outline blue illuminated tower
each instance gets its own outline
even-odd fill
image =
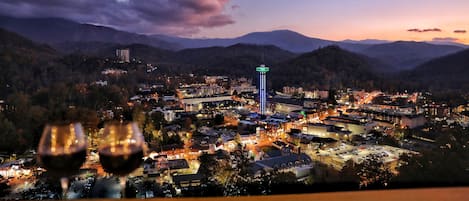
[[[260,79],[259,80],[259,104],[260,106],[259,111],[261,115],[265,115],[266,109],[266,73],[269,72],[269,67],[267,67],[263,64],[258,67],[256,67],[256,71],[259,72]]]

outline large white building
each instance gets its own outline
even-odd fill
[[[124,63],[129,63],[130,61],[130,50],[128,49],[116,49],[116,56],[119,62],[123,63],[126,62]]]

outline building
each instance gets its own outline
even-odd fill
[[[336,126],[332,125],[328,125],[319,123],[307,123],[303,128],[303,133],[306,134],[315,135],[322,138],[331,138],[337,140],[350,140],[352,133],[352,132],[341,127]]]
[[[257,93],[257,88],[249,83],[241,83],[237,85],[235,85],[230,87],[230,94],[234,94],[236,91],[236,94],[249,93],[253,93],[251,94]]]
[[[218,108],[216,107],[222,108],[229,107],[231,101],[233,103],[232,96],[214,96],[216,97],[195,98],[182,99],[182,101],[181,101],[183,105],[184,111],[189,112],[194,112],[199,111],[207,107]]]
[[[201,185],[201,181],[204,177],[200,174],[188,174],[184,175],[176,175],[172,176],[173,183],[180,189],[183,189],[191,187],[197,187]]]
[[[337,126],[349,131],[353,134],[365,134],[369,132],[369,131],[373,129],[371,126],[373,124],[367,124],[366,119],[364,118],[356,118],[348,116],[330,116],[323,120],[324,124]]]
[[[269,67],[267,67],[263,64],[258,67],[256,67],[256,71],[259,72],[260,79],[259,82],[259,113],[263,115],[266,113],[266,102],[267,98],[266,93],[266,73],[269,72]]]
[[[426,123],[426,119],[424,115],[422,114],[413,114],[403,113],[399,111],[389,110],[378,110],[362,109],[358,109],[358,114],[361,116],[365,116],[369,118],[373,119],[373,121],[378,121],[387,122],[401,126],[403,128],[415,128],[421,126],[422,126]]]
[[[130,50],[128,49],[116,49],[116,56],[119,62],[122,63],[129,63],[130,61]]]
[[[306,91],[302,92],[304,93],[304,98],[315,99],[327,99],[329,94],[329,91],[325,90],[316,90],[312,91]]]
[[[0,98],[0,111],[4,111],[6,106],[4,105],[6,105],[4,100],[1,100]]]
[[[226,95],[227,90],[223,87],[219,85],[215,84],[209,84],[211,85],[205,84],[193,84],[189,85],[184,85],[177,89],[178,94],[179,94],[184,98],[194,98],[205,97],[216,96],[225,94]]]
[[[287,114],[293,111],[295,111],[302,110],[304,102],[303,101],[298,99],[280,98],[274,98],[269,101],[273,106],[274,111],[277,112]]]
[[[228,83],[229,79],[228,76],[207,76],[203,77],[205,78],[205,83],[208,84],[215,84],[222,85],[224,83]]]
[[[288,95],[303,94],[304,92],[302,87],[294,87],[284,86],[282,92],[283,90],[283,93]]]
[[[126,70],[116,69],[108,68],[110,69],[106,69],[102,71],[101,72],[102,75],[115,76],[120,76],[128,74]]]
[[[306,177],[310,174],[310,170],[313,168],[312,159],[307,155],[303,153],[299,154],[295,154],[291,154],[278,156],[262,160],[256,161],[250,168],[251,173],[255,176],[260,176],[263,171],[268,172],[274,171],[276,170],[282,172],[290,172],[294,173],[297,179],[302,179]]]
[[[163,114],[164,118],[167,122],[171,122],[179,118],[178,112],[179,113],[183,112],[185,111],[181,108],[167,108],[169,107],[162,108],[158,107],[158,108],[152,110],[150,113],[157,112],[161,112]]]
[[[400,123],[401,127],[413,129],[424,125],[427,122],[425,117],[422,115],[402,115]]]
[[[105,81],[99,80],[94,82],[91,84],[95,85],[103,87],[103,86],[107,86],[108,85],[108,81]]]

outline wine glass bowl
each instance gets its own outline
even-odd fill
[[[70,176],[76,174],[86,159],[86,146],[87,148],[86,138],[84,134],[83,129],[80,123],[59,123],[57,124],[50,124],[46,125],[43,132],[39,143],[37,152],[38,156],[38,160],[42,167],[44,167],[47,171],[48,176],[55,177],[61,177],[60,181],[62,189],[62,198],[66,199],[66,195],[68,188],[68,180],[67,176]]]
[[[144,151],[145,145],[143,136],[135,122],[112,122],[105,125],[103,134],[98,150],[101,165],[106,172],[119,176],[121,189],[121,196],[125,198],[125,192],[126,176],[139,167],[143,162]]]
[[[140,166],[143,161],[143,154],[144,142],[143,137],[136,123],[132,122],[128,123],[110,123],[106,124],[99,148],[99,154],[101,165],[106,172],[121,176],[129,174]]]
[[[50,124],[45,126],[42,136],[40,140],[37,152],[39,157],[38,159],[41,165],[47,170],[49,175],[63,176],[67,176],[78,171],[86,159],[86,140],[81,123],[70,123],[64,124]]]

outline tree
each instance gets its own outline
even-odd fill
[[[354,96],[353,94],[349,94],[348,98],[350,103],[352,104],[356,102],[357,102],[357,100]]]
[[[371,155],[365,160],[361,164],[357,164],[351,160],[347,161],[345,165],[339,173],[341,178],[342,182],[349,183],[353,183],[357,184],[361,188],[379,188],[386,187],[389,183],[393,175],[389,168],[383,163],[377,155]]]
[[[252,177],[249,173],[251,165],[252,164],[248,156],[250,152],[248,152],[241,147],[241,148],[232,153],[236,162],[236,166],[233,170],[230,180],[229,185],[225,185],[225,195],[240,195],[259,194],[258,189],[259,181]]]
[[[164,117],[164,114],[162,112],[156,111],[157,112],[153,112],[146,118],[150,119],[151,123],[153,124],[154,128],[159,129],[164,125],[167,123],[167,122]]]
[[[144,111],[142,107],[141,106],[137,106],[133,108],[132,115],[132,121],[136,122],[139,128],[143,128],[146,120],[146,116]]]
[[[214,156],[206,153],[203,153],[199,158],[200,165],[198,171],[198,173],[203,175],[206,178],[211,178],[214,176],[218,166],[218,163]]]
[[[189,130],[195,130],[193,127],[193,121],[191,117],[186,117],[184,120],[183,127],[184,129]]]
[[[17,124],[23,124],[23,126],[27,126],[28,125],[26,121],[29,119],[31,106],[30,96],[24,93],[14,93],[9,96],[8,97],[6,101],[9,105],[9,109],[5,111],[5,114],[7,118],[11,120]]]
[[[9,106],[9,108],[5,110],[2,116],[4,120],[4,124],[9,128],[14,128],[15,130],[12,134],[10,130],[5,131],[9,136],[11,135],[15,136],[12,144],[15,144],[15,152],[21,152],[25,150],[34,146],[38,140],[41,133],[43,127],[47,120],[46,115],[46,111],[43,107],[37,106],[33,106],[31,103],[30,96],[24,93],[13,93],[7,98],[7,102]],[[12,126],[7,122],[11,122]]]
[[[5,151],[10,153],[16,151],[18,146],[18,138],[17,138],[15,125],[10,121],[7,119],[0,113],[0,129],[0,140],[1,138],[0,142],[0,151]]]
[[[358,175],[359,170],[356,168],[358,168],[353,160],[349,160],[345,162],[345,164],[339,173],[339,175],[341,179],[342,182],[349,183],[354,183],[358,185],[359,185],[361,177]]]
[[[215,125],[219,125],[224,123],[224,118],[223,114],[216,114],[214,119],[214,123]]]
[[[457,126],[455,128],[447,130],[440,129],[436,131],[441,135],[436,138],[436,145],[434,149],[424,150],[418,155],[403,155],[400,157],[402,166],[398,168],[399,175],[394,180],[395,184],[404,186],[408,185],[417,186],[451,185],[467,184],[469,180],[469,175],[467,172],[467,164],[469,164],[469,132]]]
[[[89,108],[80,107],[76,107],[74,108],[68,109],[65,114],[65,116],[64,120],[70,121],[81,122],[84,128],[87,129],[96,129],[100,121],[98,117],[98,115],[95,110],[87,109]]]
[[[389,183],[393,175],[389,168],[385,166],[385,164],[381,161],[379,156],[373,154],[368,156],[370,157],[361,163],[356,165],[357,170],[357,174],[360,178],[360,187],[377,187],[379,188],[383,186],[386,187]]]
[[[143,128],[143,134],[146,142],[152,142],[154,139],[154,132],[156,132],[154,125],[151,121],[148,120],[148,117],[146,122],[145,120],[145,122]]]
[[[335,98],[336,94],[336,90],[332,89],[331,88],[328,92],[328,98],[327,100],[328,104],[337,105],[336,96]]]
[[[3,178],[4,177],[0,175],[0,197],[3,197],[9,193],[10,187],[7,182],[7,180]]]
[[[296,176],[293,172],[274,172],[274,174],[272,176],[272,183],[275,184],[279,185],[280,184],[293,184],[298,182]]]
[[[375,130],[371,130],[369,133],[373,135],[373,136],[377,138],[379,144],[392,146],[397,147],[399,147],[399,143],[398,142],[393,136],[387,135],[382,132]],[[396,135],[395,137],[397,137]]]
[[[144,122],[142,126],[143,132],[145,139],[147,142],[151,142],[155,140],[160,144],[162,140],[163,142],[163,136],[159,135],[162,133],[159,131],[163,129],[163,125],[166,124],[163,113],[156,111],[158,112],[147,113],[144,118]],[[137,118],[142,118],[141,116]]]
[[[239,133],[237,133],[234,137],[234,141],[238,146],[238,147],[242,146],[242,141],[241,137]]]

